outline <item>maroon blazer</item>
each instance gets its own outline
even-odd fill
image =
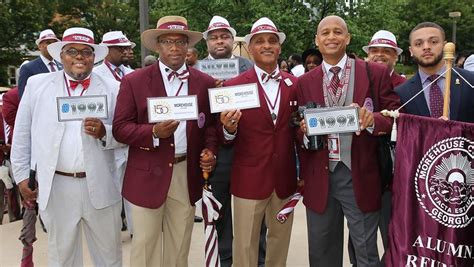
[[[7,92],[3,95],[3,101],[2,114],[5,121],[8,126],[10,126],[10,133],[8,137],[8,138],[10,145],[12,141],[14,125],[19,105],[20,100],[19,98],[18,87],[14,87]]]
[[[372,135],[367,131],[362,131],[360,135],[353,135],[351,160],[353,188],[358,206],[363,212],[372,212],[380,209],[381,195],[381,187],[376,153],[377,141],[376,136],[391,132],[392,124],[390,119],[374,112],[375,128]],[[303,150],[299,151],[300,155],[300,176],[305,182],[304,204],[310,209],[316,212],[321,213],[325,211],[328,199],[329,185],[329,173],[328,169],[329,161],[327,149],[315,151]],[[387,68],[381,64],[369,63],[375,95],[382,109],[396,109],[399,105],[399,99],[393,90]],[[324,106],[324,99],[322,86],[323,82],[323,75],[322,65],[298,78],[298,105],[305,105],[309,100]],[[371,98],[371,93],[369,89],[369,83],[364,61],[356,59],[355,68],[355,81],[353,102],[363,106],[366,98]],[[302,142],[303,133],[299,131],[299,142]]]
[[[237,135],[233,142],[234,152],[231,174],[231,193],[238,197],[248,199],[264,199],[269,197],[274,190],[279,198],[286,198],[295,192],[296,188],[295,134],[296,130],[289,125],[291,113],[297,110],[296,102],[296,77],[282,72],[279,112],[276,125],[272,121],[270,112],[254,68],[252,68],[237,77],[225,82],[223,86],[228,86],[252,83],[257,83],[259,92],[260,104],[259,108],[248,109],[242,110],[242,116],[239,122]],[[291,86],[286,85],[285,80],[290,80]]]
[[[118,96],[113,124],[113,135],[119,142],[129,145],[129,154],[124,179],[122,193],[127,200],[136,205],[148,208],[159,208],[166,199],[170,184],[172,175],[175,152],[173,134],[168,138],[160,138],[158,147],[153,148],[152,128],[154,123],[148,123],[147,102],[147,97],[163,97],[167,96],[158,63],[136,71],[123,78]],[[214,119],[209,110],[208,88],[214,87],[214,80],[209,76],[193,68],[188,68],[190,75],[188,81],[188,95],[197,95],[198,107],[199,114],[205,121],[204,125],[198,125],[197,120],[188,120],[186,125],[187,147],[187,171],[189,196],[192,206],[200,198],[203,183],[202,172],[199,166],[200,152],[206,147],[216,154],[217,148],[217,139],[215,130]]]
[[[406,80],[407,79],[401,76],[401,75],[394,71],[393,72],[390,78],[391,78],[391,83],[393,88],[395,88],[400,85],[404,83]]]

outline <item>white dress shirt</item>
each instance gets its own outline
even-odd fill
[[[59,150],[59,156],[56,168],[56,170],[69,173],[83,172],[85,171],[84,164],[84,154],[82,140],[81,135],[81,131],[84,131],[83,121],[68,121],[63,124],[65,125],[63,137],[62,137]],[[81,83],[73,91],[70,87],[69,80],[75,80],[64,72],[66,79],[64,86],[64,96],[69,96],[68,91],[68,87],[71,96],[80,96],[83,90]],[[82,95],[88,94],[86,89]],[[90,76],[86,78],[90,78]]]
[[[278,93],[279,89],[279,85],[281,81],[277,81],[273,79],[270,79],[265,83],[262,82],[262,74],[265,73],[268,75],[270,75],[256,65],[254,66],[257,76],[258,80],[269,100],[265,101],[269,109],[270,113],[275,113],[278,119],[278,114],[281,96],[281,91],[279,95]],[[272,109],[271,105],[275,104],[274,109]],[[278,65],[276,69],[276,71],[279,71]],[[276,124],[277,119],[272,122]]]
[[[46,66],[50,73],[51,72],[58,71],[58,66],[54,60],[48,60],[47,58],[40,54],[40,57],[43,62]],[[51,61],[54,65],[55,70],[54,68],[54,70],[51,69],[51,64],[50,66]]]
[[[335,65],[332,65],[323,60],[323,64],[324,72],[327,76],[327,77],[330,82],[334,74],[330,71],[331,68],[337,66],[341,68],[341,69],[338,74],[340,80],[343,74],[347,59],[347,55],[345,54],[341,60]]]
[[[182,82],[179,78],[175,77],[170,82],[168,79],[168,75],[172,70],[172,69],[163,64],[160,60],[159,62],[159,66],[162,77],[167,95],[168,96],[175,97],[179,90],[179,94],[177,95],[183,96],[188,95],[188,81]],[[181,155],[186,154],[187,149],[186,126],[186,121],[180,121],[179,125],[174,133],[175,155]],[[153,138],[154,145],[155,147],[159,146],[159,138]],[[176,72],[180,73],[187,69],[185,64]],[[179,89],[182,83],[182,87],[180,92]]]

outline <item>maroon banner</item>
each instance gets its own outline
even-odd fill
[[[389,229],[389,246],[385,260],[387,266],[421,266],[432,267],[465,266],[474,266],[474,172],[473,167],[474,145],[474,124],[455,122],[403,114],[397,120],[398,128],[394,183],[393,181],[392,218]]]

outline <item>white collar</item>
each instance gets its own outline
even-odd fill
[[[52,63],[56,66],[54,67],[57,67],[57,65],[55,61],[54,60],[50,60],[45,57],[41,54],[40,53],[40,57],[44,64],[47,66],[48,70],[50,69],[50,62],[54,62]]]
[[[163,76],[167,78],[169,71],[172,70],[171,68],[167,66],[159,60],[159,67],[161,72]],[[176,71],[179,73],[180,73],[185,70],[186,70],[186,65],[184,62],[183,65]]]
[[[344,69],[348,56],[347,58],[347,54],[344,54],[343,58],[335,65],[331,65],[325,61],[323,59],[323,66],[327,74],[329,71],[331,67],[337,66],[341,68],[342,71]]]

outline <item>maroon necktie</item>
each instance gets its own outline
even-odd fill
[[[278,82],[281,80],[281,75],[279,71],[277,72],[276,70],[271,73],[272,74],[262,73],[262,83],[264,84],[270,80],[271,79],[273,79]]]
[[[431,113],[431,117],[438,118],[442,116],[443,114],[443,106],[444,102],[443,95],[441,89],[437,83],[437,81],[433,83],[432,83],[430,88],[429,97],[430,101],[429,105]],[[428,81],[432,82],[437,79],[439,75],[435,74],[428,77]]]
[[[115,71],[115,72],[118,76],[118,77],[122,78],[122,70],[118,67],[116,67],[114,71]]]
[[[338,75],[341,69],[340,67],[336,66],[332,67],[331,67],[329,71],[333,73],[333,76],[330,83],[330,88],[334,95],[337,95],[338,90],[340,81],[339,76],[340,75]]]
[[[52,62],[49,62],[50,67],[51,71],[51,72],[55,72],[56,70],[54,62],[50,61]]]

